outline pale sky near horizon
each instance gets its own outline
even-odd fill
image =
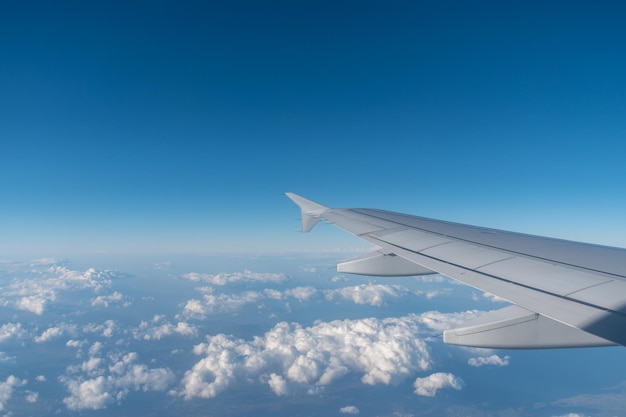
[[[359,242],[341,234],[298,236],[297,208],[282,194],[289,190],[331,206],[381,208],[444,219],[626,247],[625,229],[626,185],[623,144],[626,133],[626,8],[622,2],[392,2],[131,2],[8,2],[0,4],[0,178],[3,198],[0,207],[0,253],[9,258],[102,252],[223,252],[357,247]]]

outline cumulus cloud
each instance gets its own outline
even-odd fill
[[[41,290],[38,295],[28,296],[20,298],[14,303],[16,307],[21,310],[29,311],[37,315],[42,315],[45,309],[46,304],[50,301],[54,301],[56,298],[56,294],[52,291]]]
[[[16,387],[20,387],[26,384],[28,381],[17,378],[13,375],[9,375],[4,382],[0,380],[0,411],[5,411],[7,403],[11,398]]]
[[[297,287],[281,291],[267,288],[262,291],[248,291],[237,294],[218,293],[215,288],[206,286],[197,288],[203,294],[201,299],[194,298],[189,300],[184,304],[182,313],[177,317],[182,318],[204,319],[207,315],[219,313],[233,313],[250,304],[260,304],[265,300],[287,301],[292,298],[302,303],[319,296],[329,300],[336,300],[347,301],[357,304],[373,306],[380,306],[393,299],[411,294],[425,295],[428,299],[441,294],[447,291],[413,292],[403,286],[393,285],[369,284],[324,290],[319,290],[310,286]]]
[[[196,327],[185,322],[179,322],[175,325],[166,320],[164,315],[155,315],[151,321],[142,321],[137,329],[132,330],[134,339],[153,340],[159,340],[164,337],[176,334],[184,336],[196,336],[198,331]]]
[[[267,382],[271,389],[276,395],[280,396],[289,394],[288,388],[287,381],[281,376],[275,373],[271,373],[269,378]]]
[[[89,355],[95,356],[96,355],[100,353],[103,347],[103,345],[101,342],[97,341],[90,346],[90,347],[88,351]]]
[[[359,414],[360,411],[359,410],[356,406],[347,406],[340,408],[339,412],[343,414],[352,414],[354,415]]]
[[[87,342],[86,340],[80,341],[71,339],[66,342],[66,346],[69,347],[80,348]]]
[[[82,327],[82,331],[86,333],[100,333],[104,337],[109,338],[113,335],[116,325],[113,320],[106,320],[104,323],[100,324],[91,323],[87,324]]]
[[[54,338],[56,338],[60,337],[63,333],[63,329],[59,327],[53,327],[46,329],[40,336],[36,336],[33,340],[37,343],[41,343],[46,342]]]
[[[433,290],[424,290],[412,291],[405,287],[400,285],[387,285],[368,283],[355,286],[341,288],[330,290],[325,290],[324,294],[328,300],[341,299],[349,300],[357,304],[376,306],[382,305],[390,299],[396,298],[412,294],[425,297],[431,299],[440,296],[449,294],[452,290],[448,288]],[[445,279],[437,274],[432,276],[418,277],[417,279],[427,282],[441,282]],[[339,281],[341,277],[334,277],[333,282]]]
[[[440,389],[451,388],[459,390],[465,385],[461,379],[450,373],[435,373],[423,378],[417,378],[414,383],[415,394],[422,396],[434,397]]]
[[[479,367],[487,365],[496,366],[505,366],[509,365],[510,357],[508,356],[501,357],[495,354],[487,357],[476,357],[468,359],[468,363],[470,366]]]
[[[33,262],[29,265],[27,270],[20,271],[22,276],[13,280],[6,285],[0,287],[0,303],[4,305],[11,305],[18,309],[31,312],[37,315],[42,315],[49,304],[58,300],[58,293],[66,291],[72,291],[88,289],[99,293],[102,289],[110,286],[113,278],[120,276],[117,272],[110,270],[99,270],[92,268],[82,271],[74,270],[64,265],[52,263],[52,258]]]
[[[259,292],[251,291],[244,292],[240,294],[216,294],[213,288],[209,287],[200,288],[204,292],[202,300],[194,299],[187,301],[183,308],[182,316],[187,318],[204,319],[208,314],[221,313],[227,313],[236,311],[248,304],[254,304],[265,298],[263,294]]]
[[[411,293],[405,287],[394,285],[366,284],[355,286],[347,287],[331,290],[326,290],[325,295],[328,300],[332,300],[338,298],[349,300],[357,304],[376,306],[381,306],[388,298],[396,298]]]
[[[124,296],[120,292],[116,291],[113,294],[107,295],[98,296],[91,301],[91,305],[94,307],[102,307],[107,308],[111,305],[116,304],[120,304],[125,307],[131,304],[129,302],[124,300]]]
[[[303,287],[297,287],[281,291],[273,289],[265,289],[263,292],[263,296],[268,299],[277,300],[286,300],[290,298],[294,298],[300,302],[304,302],[309,300],[314,297],[320,293],[316,288],[309,286]]]
[[[308,286],[304,287],[299,287],[288,289],[284,291],[284,297],[291,297],[296,299],[301,302],[306,301],[317,295],[318,291],[316,288]]]
[[[193,281],[202,282],[221,286],[233,283],[244,282],[269,283],[279,283],[285,281],[288,277],[282,273],[258,273],[247,270],[242,271],[244,272],[211,274],[199,273],[194,272],[183,275],[183,278]]]
[[[103,409],[115,402],[119,402],[132,391],[164,391],[176,380],[173,372],[167,368],[149,368],[145,365],[136,363],[138,356],[135,352],[131,352],[124,355],[111,355],[106,358],[92,356],[77,366],[69,367],[66,375],[61,376],[59,380],[65,385],[70,395],[62,400],[69,410],[96,410]]]
[[[39,393],[37,392],[27,391],[26,394],[25,398],[27,402],[32,403],[34,403],[38,401],[38,399]]]
[[[19,339],[23,337],[26,333],[23,328],[21,323],[7,323],[0,326],[0,343],[5,342],[13,338]]]
[[[431,365],[430,353],[424,337],[428,332],[440,326],[444,321],[453,322],[475,316],[475,312],[459,313],[451,315],[433,312],[420,315],[409,315],[402,318],[346,320],[316,323],[310,327],[303,327],[299,324],[282,322],[263,335],[248,341],[221,334],[208,337],[207,342],[194,346],[194,353],[203,357],[184,376],[178,394],[188,399],[199,397],[211,399],[239,380],[255,380],[267,384],[274,393],[281,396],[293,389],[308,389],[330,384],[349,373],[360,374],[362,383],[371,385],[397,383],[416,372],[428,370]]]

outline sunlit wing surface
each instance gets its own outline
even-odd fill
[[[321,219],[380,247],[376,252],[337,265],[340,272],[382,276],[400,276],[439,273],[507,300],[515,304],[486,314],[460,328],[444,331],[445,343],[478,347],[526,349],[626,345],[626,249],[609,247],[472,226],[373,209],[335,209],[327,207],[292,193],[286,193],[300,208],[302,216],[302,232],[309,232]]]

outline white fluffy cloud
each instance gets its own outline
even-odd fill
[[[414,383],[415,394],[422,396],[434,397],[440,389],[449,388],[453,388],[460,391],[464,384],[462,380],[450,373],[435,373],[423,378],[417,378]]]
[[[0,344],[13,338],[19,339],[24,336],[26,332],[23,328],[21,323],[7,323],[0,326]]]
[[[5,381],[0,381],[0,411],[4,411],[6,407],[6,403],[10,400],[14,392],[14,388],[19,387],[25,385],[28,381],[17,378],[13,375],[9,375]]]
[[[271,373],[269,378],[267,382],[271,389],[277,396],[286,395],[289,393],[287,381],[281,376],[275,373]]]
[[[354,415],[359,414],[360,411],[359,410],[356,406],[347,406],[340,408],[339,412],[343,414],[350,414]]]
[[[164,315],[155,315],[150,322],[142,321],[137,329],[132,330],[134,339],[153,340],[159,340],[164,337],[176,334],[184,336],[197,336],[197,328],[194,326],[185,322],[179,322],[175,325],[166,320]]]
[[[108,295],[104,295],[98,296],[91,301],[91,305],[95,307],[102,307],[107,308],[111,305],[116,304],[121,304],[122,306],[126,306],[130,305],[130,301],[124,301],[124,296],[120,292],[116,291],[112,294]]]
[[[396,298],[411,293],[407,288],[401,286],[393,285],[367,284],[362,285],[347,287],[331,290],[326,290],[325,295],[328,300],[332,300],[338,298],[349,300],[357,304],[376,306],[381,306],[388,298]]]
[[[248,291],[240,293],[219,292],[214,286],[203,286],[195,289],[203,294],[200,298],[193,298],[184,303],[182,312],[175,317],[180,320],[190,319],[203,320],[209,315],[215,314],[234,313],[249,305],[256,305],[261,308],[266,308],[265,301],[281,301],[285,303],[284,307],[290,310],[289,299],[294,299],[302,303],[317,299],[346,301],[361,305],[380,306],[398,298],[409,295],[416,295],[430,298],[449,293],[449,289],[425,291],[414,291],[400,285],[386,285],[371,283],[340,288],[320,290],[310,286],[305,286],[282,290],[267,288],[261,291]],[[241,273],[208,275],[210,274],[190,273],[183,276],[194,281],[219,285],[242,281],[255,282],[279,282],[285,278],[284,274],[266,274],[254,273],[247,270]]]
[[[193,281],[202,282],[221,286],[233,283],[242,282],[273,283],[279,283],[285,281],[288,277],[282,273],[260,273],[244,270],[244,272],[211,274],[199,273],[194,272],[183,275],[183,278]]]
[[[38,401],[39,393],[37,392],[27,391],[29,392],[26,392],[25,400],[30,403],[34,403]]]
[[[301,287],[297,287],[289,289],[282,291],[271,289],[264,289],[263,294],[266,298],[276,300],[286,300],[289,298],[294,298],[301,302],[305,302],[318,295],[320,291],[313,287],[309,286],[305,286]]]
[[[451,315],[431,312],[420,315],[411,314],[402,318],[346,320],[319,322],[310,327],[303,327],[299,324],[282,322],[262,336],[249,341],[238,339],[221,334],[207,338],[207,342],[194,346],[194,353],[203,356],[184,376],[179,394],[188,399],[199,397],[206,398],[214,397],[239,380],[256,380],[262,383],[267,383],[275,394],[283,395],[294,389],[328,385],[350,373],[360,374],[362,383],[371,385],[396,383],[417,372],[429,370],[432,358],[423,335],[442,325],[443,321],[454,322],[476,316],[476,312],[459,313]]]
[[[47,259],[33,262],[29,265],[27,271],[21,271],[24,277],[17,278],[4,286],[0,287],[0,303],[4,305],[11,305],[18,309],[28,311],[38,315],[42,315],[50,303],[57,301],[59,292],[88,289],[97,292],[111,285],[112,279],[119,276],[117,272],[110,270],[98,270],[94,268],[89,268],[84,271],[73,270],[64,265],[49,263],[55,260]]]
[[[115,321],[111,320],[107,320],[101,324],[91,323],[87,324],[82,327],[82,331],[86,333],[99,333],[104,337],[108,338],[112,337],[116,327]]]
[[[124,398],[132,391],[164,391],[174,382],[175,377],[172,371],[166,368],[149,368],[145,365],[135,363],[138,357],[136,353],[132,352],[124,355],[111,355],[106,358],[93,356],[76,366],[69,367],[67,374],[59,378],[70,393],[63,401],[69,410],[83,410],[87,409],[96,410],[105,408],[112,403],[118,402]]]
[[[41,336],[36,336],[33,340],[37,343],[41,343],[46,342],[52,339],[59,337],[63,334],[63,329],[60,327],[51,327],[42,332]]]
[[[18,309],[28,311],[38,315],[42,315],[45,309],[46,304],[50,301],[54,301],[56,298],[56,294],[54,291],[50,291],[43,289],[36,295],[22,297],[15,301],[15,305]]]
[[[301,302],[306,301],[317,295],[318,291],[316,288],[308,286],[304,287],[298,287],[290,289],[284,291],[284,296],[294,298]]]
[[[191,299],[184,305],[182,313],[183,317],[199,319],[205,318],[207,314],[235,312],[247,304],[255,304],[266,297],[260,292],[249,291],[238,294],[216,294],[213,288],[209,287],[204,287],[200,289],[204,293],[202,299],[203,300]]]
[[[322,296],[328,300],[343,300],[363,305],[380,306],[392,299],[411,294],[421,294],[412,292],[405,287],[394,285],[371,284],[366,284],[335,289],[321,290],[309,286],[297,287],[282,291],[274,289],[265,289],[261,291],[248,291],[237,294],[218,293],[214,287],[201,287],[196,290],[203,292],[202,299],[190,299],[184,305],[181,317],[197,319],[203,319],[210,314],[235,312],[249,304],[259,304],[265,300],[276,300],[285,301],[292,298],[300,302],[306,302],[317,296]],[[425,294],[429,298],[440,293]]]
[[[510,357],[508,356],[501,357],[495,354],[487,357],[476,357],[468,359],[468,363],[470,366],[479,367],[487,365],[496,366],[505,366],[509,365]]]
[[[88,342],[86,340],[80,341],[71,339],[67,341],[66,344],[67,347],[80,348],[85,344]]]

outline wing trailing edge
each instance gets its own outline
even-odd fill
[[[436,272],[405,259],[393,253],[383,253],[379,251],[375,251],[365,255],[337,264],[337,272],[373,276],[414,276],[436,274]]]
[[[459,328],[444,331],[444,343],[483,348],[510,349],[540,349],[586,347],[615,346],[615,343],[525,309],[516,305],[512,305],[502,309],[489,312],[465,324]]]

